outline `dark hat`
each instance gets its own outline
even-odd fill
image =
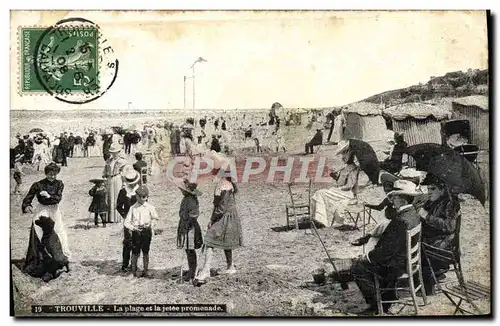
[[[144,185],[140,185],[136,191],[136,195],[143,197],[148,196],[149,196],[149,192],[148,188]]]
[[[100,178],[95,178],[97,179],[92,179],[88,181],[92,183],[93,183],[97,185],[99,185],[105,182],[107,180]]]
[[[442,188],[443,187],[445,186],[445,182],[443,180],[436,176],[430,173],[428,173],[424,179],[424,180],[419,184],[428,186],[429,185],[435,185]]]
[[[185,180],[183,184],[179,185],[179,189],[180,189],[192,195],[196,196],[200,196],[203,194],[197,188],[197,184],[195,183],[191,183],[187,180]]]
[[[380,173],[380,178],[379,176],[380,183],[393,183],[398,180],[399,180],[399,178],[392,174],[384,171]]]

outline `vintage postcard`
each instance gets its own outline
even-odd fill
[[[10,11],[10,172],[11,314],[16,317],[187,316],[208,317],[275,316],[432,316],[469,315],[491,316],[490,143],[490,85],[488,33],[488,11]]]

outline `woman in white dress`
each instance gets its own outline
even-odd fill
[[[312,218],[323,226],[327,226],[331,225],[336,226],[343,224],[343,220],[342,216],[346,207],[356,199],[358,188],[358,181],[360,170],[358,166],[354,163],[354,155],[349,150],[349,142],[345,141],[340,145],[336,154],[342,155],[343,167],[331,175],[336,179],[336,184],[330,188],[317,190],[312,197],[311,208]]]
[[[121,173],[127,162],[121,155],[122,146],[116,143],[112,143],[109,149],[109,152],[111,156],[106,162],[103,174],[103,178],[107,180],[107,187],[108,206],[109,210],[106,218],[108,223],[114,223],[121,222],[121,217],[116,209],[116,205],[119,192],[123,185],[123,179]]]

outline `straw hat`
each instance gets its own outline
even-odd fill
[[[111,153],[117,153],[121,151],[122,149],[120,145],[116,143],[112,143],[108,151]]]
[[[178,188],[192,195],[197,196],[201,196],[202,194],[202,192],[197,189],[197,184],[195,183],[191,183],[187,180],[185,180],[184,183],[178,185]]]
[[[338,143],[338,148],[336,152],[335,151],[335,155],[343,154],[344,153],[348,150],[349,146],[349,141],[345,140],[343,140]]]
[[[417,189],[417,185],[414,183],[410,181],[406,180],[396,180],[394,183],[394,190],[388,193],[387,196],[389,198],[395,195],[417,196],[422,194],[422,192],[418,190]]]
[[[132,185],[136,184],[140,179],[140,175],[136,170],[130,169],[123,175],[125,185],[131,186]]]

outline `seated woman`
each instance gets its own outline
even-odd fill
[[[351,201],[355,200],[358,192],[358,179],[360,171],[359,167],[354,162],[354,156],[349,150],[349,141],[344,141],[339,144],[339,149],[335,155],[342,155],[342,159],[344,166],[339,170],[331,174],[336,180],[336,185],[330,188],[317,190],[312,197],[311,205],[312,219],[321,227],[329,226],[328,221],[332,220],[332,226],[338,226],[342,224],[343,220],[340,215]]]
[[[437,177],[429,173],[421,184],[426,185],[428,190],[428,199],[418,211],[422,224],[422,242],[434,247],[446,250],[452,250],[457,224],[457,219],[460,213],[460,206],[457,195],[451,193],[451,192],[444,182]],[[435,282],[426,259],[423,259],[423,275],[425,288],[428,294],[433,294]],[[445,277],[444,274],[450,268],[447,263],[437,260],[430,259],[430,263],[434,271],[437,278]]]

